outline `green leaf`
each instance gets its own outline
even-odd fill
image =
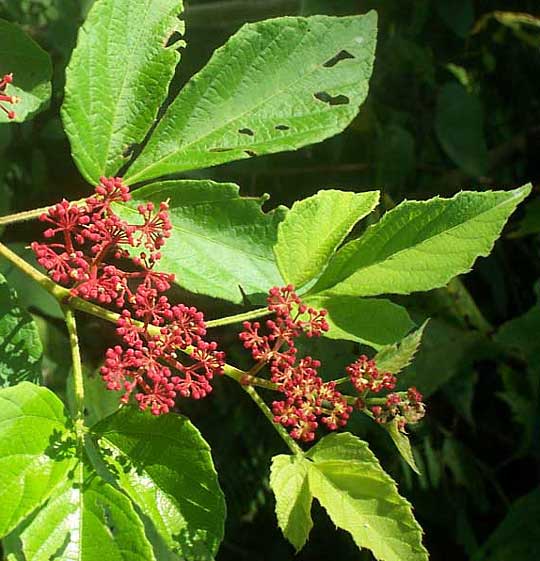
[[[425,201],[405,201],[385,214],[379,222],[368,228],[363,236],[345,245],[336,255],[310,293],[365,296],[377,295],[386,293],[407,294],[417,291],[424,291],[443,286],[454,276],[469,271],[477,257],[489,254],[504,225],[515,208],[530,192],[531,186],[527,185],[511,191],[461,192],[450,199],[436,198]]]
[[[371,550],[376,559],[383,561],[428,561],[427,553],[422,544],[422,530],[413,516],[411,505],[399,495],[394,481],[384,471],[366,443],[349,433],[335,433],[325,437],[302,457],[278,456],[273,459],[271,485],[276,497],[276,509],[279,524],[285,535],[298,550],[306,540],[311,527],[310,506],[314,496],[323,506],[336,526],[349,532],[358,547]]]
[[[64,481],[75,462],[69,450],[62,450],[68,436],[63,403],[49,390],[24,381],[16,386],[0,389],[0,472],[2,476],[2,484],[0,488],[0,538],[12,530],[48,498],[58,485]]]
[[[315,296],[305,298],[306,304],[318,308],[324,308],[328,311],[327,320],[331,329],[324,336],[334,339],[344,339],[364,343],[376,349],[392,344],[404,337],[414,326],[414,325],[405,308],[385,299],[368,299],[346,296],[338,296],[320,297]]]
[[[384,472],[375,456],[369,449],[367,444],[349,433],[334,433],[324,438],[305,455],[313,461],[309,465],[309,482],[311,491],[328,513],[333,522],[350,533],[358,547],[370,549],[377,560],[385,561],[427,561],[428,555],[422,543],[422,530],[414,518],[410,503],[399,495],[395,483],[391,477]]]
[[[25,121],[47,105],[51,94],[51,83],[52,67],[50,57],[36,42],[23,32],[21,28],[0,18],[0,77],[6,74],[13,73],[13,83],[7,86],[7,95],[15,96],[20,98],[20,102],[13,107],[17,117],[12,121],[8,119],[6,113],[0,109],[0,123]]]
[[[408,335],[398,343],[386,346],[381,349],[374,358],[378,368],[382,372],[390,372],[394,374],[398,374],[413,361],[414,357],[420,346],[424,330],[429,320],[426,320],[421,327]]]
[[[512,504],[504,520],[488,539],[483,547],[482,552],[475,560],[480,561],[531,561],[537,558],[540,547],[540,488],[538,487],[530,493],[520,498]]]
[[[383,427],[388,433],[402,457],[407,463],[413,471],[420,475],[422,475],[416,463],[408,436],[398,429],[398,420],[395,419],[389,423],[384,423]]]
[[[438,95],[435,119],[435,129],[439,140],[447,155],[462,169],[468,174],[475,177],[485,175],[488,168],[488,152],[485,139],[483,107],[479,99],[473,95],[468,93],[464,87],[460,84],[452,82],[444,85]]]
[[[280,455],[273,458],[270,479],[270,485],[274,493],[276,501],[276,514],[279,526],[282,530],[285,537],[295,548],[297,552],[301,550],[308,538],[313,524],[310,513],[311,509],[312,497],[309,487],[307,462],[301,457],[285,455]]]
[[[183,42],[166,45],[176,32],[183,32],[183,23],[177,18],[182,10],[182,0],[100,0],[94,4],[78,36],[78,42],[66,72],[65,101],[62,110],[63,123],[71,143],[73,156],[83,176],[91,183],[97,183],[101,175],[115,175],[128,159],[134,145],[141,143],[155,120],[159,108],[165,99],[179,56],[177,49]]]
[[[272,250],[277,234],[277,225],[284,213],[279,210],[266,214],[261,211],[261,205],[264,199],[244,198],[238,195],[239,188],[233,184],[220,184],[210,181],[168,181],[149,185],[135,191],[130,204],[117,207],[122,217],[133,222],[138,219],[135,208],[143,201],[158,203],[169,198],[171,221],[173,225],[172,235],[165,245],[159,267],[163,271],[176,274],[176,283],[193,292],[205,294],[238,303],[243,301],[243,293],[249,297],[263,297],[270,287],[283,284]]]
[[[82,463],[75,469],[74,478],[67,481],[50,499],[37,515],[17,536],[21,543],[26,559],[34,561],[48,561],[52,559],[62,561],[82,560],[87,561],[101,561],[105,558],[109,561],[156,561],[150,544],[145,536],[143,524],[129,500],[123,493],[107,483],[93,472],[85,469]]]
[[[148,516],[167,545],[187,558],[206,559],[215,554],[223,537],[225,513],[224,497],[219,485],[208,445],[199,433],[187,419],[172,414],[158,417],[125,408],[94,426],[93,431],[98,435],[100,448],[111,453],[110,466],[119,484],[139,508],[144,516]]]
[[[320,274],[337,248],[343,241],[357,222],[372,211],[379,202],[379,192],[375,191],[358,194],[334,190],[326,190],[306,199],[296,202],[278,228],[278,240],[274,250],[278,266],[284,280],[299,288]]]
[[[294,149],[317,142],[341,132],[352,120],[366,97],[373,64],[376,38],[376,13],[371,11],[367,15],[338,18],[324,16],[279,18],[246,25],[215,53],[206,67],[188,82],[178,97],[168,109],[142,153],[127,172],[126,179],[132,183],[186,170],[202,168],[252,156]]]
[[[14,290],[10,288],[4,277],[0,273],[0,386],[14,385],[22,381],[29,381],[37,383],[41,382],[41,362],[43,350],[37,327],[30,314],[21,306]]]

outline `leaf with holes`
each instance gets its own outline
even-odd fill
[[[22,381],[29,381],[37,383],[41,382],[41,362],[43,350],[37,326],[31,316],[21,305],[14,290],[10,288],[4,277],[0,273],[0,386],[14,385]]]
[[[72,479],[68,479],[51,497],[47,503],[27,525],[8,539],[6,545],[9,552],[19,542],[26,559],[34,561],[50,561],[50,559],[96,561],[102,561],[105,554],[107,560],[124,561],[156,561],[151,545],[144,533],[144,525],[130,501],[124,494],[105,481],[94,472],[80,463],[76,468]]]
[[[65,101],[62,110],[63,123],[71,143],[73,156],[83,176],[91,183],[97,183],[101,175],[115,175],[129,158],[133,147],[142,141],[155,120],[159,108],[165,99],[179,56],[177,49],[184,42],[168,44],[170,38],[183,31],[183,23],[177,18],[182,11],[182,0],[101,0],[94,4],[85,23],[79,33],[78,42],[66,72]]]
[[[223,494],[219,486],[208,445],[197,430],[187,419],[173,414],[157,417],[134,410],[125,408],[94,426],[93,430],[98,437],[100,449],[108,453],[104,457],[113,475],[121,487],[139,508],[144,517],[148,517],[167,546],[185,558],[194,559],[212,559],[223,537],[225,514],[225,504]]]
[[[532,186],[526,186],[510,191],[461,192],[450,199],[436,198],[426,201],[406,201],[385,214],[379,222],[368,228],[360,238],[345,245],[336,255],[310,293],[329,295],[369,296],[383,294],[407,294],[417,291],[424,291],[443,286],[454,276],[469,271],[477,257],[489,255],[506,222],[519,203],[529,195]]]
[[[320,274],[337,248],[343,241],[357,222],[372,211],[378,203],[379,191],[360,193],[327,190],[321,191],[313,196],[295,203],[278,229],[278,240],[274,250],[279,268],[285,281],[299,288]]]
[[[262,199],[239,197],[239,188],[233,184],[221,184],[210,181],[183,180],[162,182],[149,185],[135,191],[129,204],[117,207],[123,218],[133,221],[137,217],[135,207],[143,201],[151,201],[158,205],[160,201],[169,199],[171,221],[173,226],[172,235],[168,241],[159,266],[163,271],[176,274],[176,283],[193,292],[205,294],[238,303],[242,303],[244,294],[253,301],[264,301],[269,288],[283,283],[276,264],[272,249],[276,241],[278,224],[284,215],[282,208],[267,214],[261,211]]]
[[[372,12],[365,15],[337,18],[325,16],[279,18],[246,25],[214,54],[207,66],[188,83],[166,112],[143,151],[126,173],[126,181],[133,183],[185,170],[203,168],[257,155],[295,149],[317,142],[341,132],[352,120],[366,97],[373,64],[376,38],[376,13]]]
[[[51,90],[52,65],[49,55],[32,39],[17,26],[0,18],[0,78],[6,74],[13,73],[13,82],[6,87],[6,95],[18,97],[20,101],[14,105],[6,105],[6,109],[13,109],[16,116],[14,120],[9,119],[6,111],[0,109],[0,123],[25,121],[39,111],[45,108],[49,101]]]
[[[2,476],[2,484],[0,488],[0,538],[12,530],[46,500],[65,479],[74,465],[74,446],[70,445],[70,434],[66,428],[67,421],[62,403],[50,390],[25,382],[16,386],[0,389],[0,472]]]
[[[326,318],[331,329],[323,335],[332,339],[343,339],[363,343],[376,349],[393,344],[405,336],[415,325],[412,321],[406,309],[386,299],[371,299],[345,296],[313,297],[305,297],[305,303],[316,308],[325,308],[328,313]]]
[[[349,433],[329,434],[307,452],[305,456],[278,456],[273,459],[271,485],[276,497],[278,521],[285,535],[297,549],[303,545],[311,526],[310,508],[313,498],[317,499],[326,511],[335,525],[349,532],[358,547],[370,549],[375,558],[384,561],[427,561],[428,555],[422,543],[422,530],[414,518],[410,503],[399,495],[394,481],[384,471],[366,443]]]

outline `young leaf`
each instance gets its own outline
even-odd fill
[[[410,503],[399,495],[394,480],[384,472],[375,456],[369,449],[367,444],[349,433],[330,434],[307,452],[306,457],[313,461],[309,463],[309,483],[311,491],[328,513],[333,522],[350,533],[358,547],[370,549],[377,560],[384,561],[427,561],[428,555],[422,543],[422,530],[414,518]]]
[[[356,222],[371,212],[379,201],[379,191],[360,193],[326,190],[306,199],[296,202],[278,228],[278,240],[274,250],[279,269],[285,281],[299,288],[320,274],[337,248],[349,233]]]
[[[270,485],[276,498],[276,514],[279,526],[285,537],[295,548],[297,552],[301,550],[308,538],[313,524],[310,512],[313,498],[309,488],[308,475],[308,466],[305,458],[287,455],[280,455],[273,458],[270,479]]]
[[[0,485],[0,538],[12,530],[48,498],[59,484],[63,483],[74,464],[73,451],[64,449],[68,436],[63,404],[50,390],[23,381],[16,386],[0,389],[0,472],[2,476],[2,485]]]
[[[318,308],[325,308],[328,313],[326,318],[331,329],[323,335],[332,339],[344,339],[364,343],[376,349],[392,344],[404,337],[415,325],[412,321],[406,309],[386,299],[369,299],[345,296],[339,296],[319,297],[315,296],[305,298],[306,304]]]
[[[17,536],[22,544],[22,549],[27,559],[34,561],[50,561],[51,559],[95,561],[109,560],[122,561],[156,561],[151,546],[145,535],[143,524],[130,501],[123,493],[104,481],[94,472],[87,470],[81,462],[75,470],[73,479],[68,479],[55,493],[37,515]]]
[[[91,183],[97,183],[101,175],[115,175],[129,157],[133,147],[142,141],[153,123],[160,106],[166,98],[169,85],[180,56],[177,49],[184,42],[168,42],[175,38],[175,34],[183,31],[183,23],[177,18],[182,10],[182,0],[100,0],[94,4],[78,36],[78,42],[66,72],[65,101],[62,110],[62,117],[76,163],[84,177]]]
[[[420,475],[421,473],[416,463],[408,436],[398,429],[397,419],[395,419],[389,423],[382,425],[388,433],[395,445],[401,455],[414,472]]]
[[[126,179],[133,183],[185,170],[202,168],[256,155],[291,150],[323,140],[340,132],[351,122],[367,94],[373,63],[376,38],[376,13],[372,12],[365,15],[340,18],[317,16],[309,18],[279,18],[246,25],[221,48],[216,51],[207,66],[188,83],[167,111],[141,154],[127,172]]]
[[[184,557],[189,558],[205,559],[215,554],[223,537],[225,513],[225,504],[223,494],[219,486],[208,445],[199,433],[187,419],[173,414],[157,417],[128,408],[124,408],[94,426],[93,430],[99,438],[100,449],[108,451],[111,455],[109,466],[120,485],[145,516],[149,517],[166,544]]]
[[[377,364],[378,369],[382,372],[390,372],[394,374],[398,374],[411,363],[420,346],[424,330],[430,320],[426,320],[421,327],[408,335],[397,343],[383,347],[374,358]]]
[[[249,297],[266,294],[269,288],[283,283],[275,262],[272,248],[276,240],[277,226],[284,213],[280,210],[266,214],[261,211],[261,205],[264,199],[244,198],[238,195],[239,188],[233,184],[220,184],[210,181],[185,180],[156,183],[134,191],[131,204],[117,207],[123,217],[132,221],[137,219],[135,207],[142,202],[151,201],[158,205],[161,201],[169,199],[171,221],[173,225],[172,234],[165,247],[159,264],[160,270],[176,274],[176,282],[190,291],[205,294],[238,303],[243,301],[242,292]]]
[[[462,192],[449,199],[436,198],[426,201],[406,201],[385,214],[379,222],[367,229],[363,236],[345,245],[336,255],[310,293],[365,296],[389,293],[398,294],[408,294],[415,291],[424,291],[443,286],[454,276],[469,271],[477,257],[489,254],[504,225],[517,206],[530,192],[531,186],[527,185],[512,191]]]
[[[49,55],[18,26],[4,20],[0,19],[0,43],[3,47],[3,51],[0,57],[0,78],[6,74],[13,73],[13,83],[7,86],[7,95],[19,97],[20,101],[12,107],[16,116],[14,120],[10,120],[5,112],[0,109],[0,123],[13,122],[23,122],[45,107],[49,100],[51,93],[51,83],[52,67]]]
[[[22,381],[29,381],[37,383],[41,382],[41,362],[43,351],[38,329],[31,316],[20,304],[14,290],[10,288],[4,277],[0,273],[0,387],[17,384]]]

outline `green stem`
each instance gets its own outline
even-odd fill
[[[263,317],[269,315],[271,312],[266,308],[261,308],[254,310],[221,318],[215,320],[211,320],[206,322],[207,327],[209,328],[227,325],[241,322]]]
[[[293,454],[298,455],[303,454],[303,450],[300,447],[283,426],[274,422],[274,416],[269,408],[256,391],[254,387],[249,385],[247,386],[243,386],[243,388],[257,405],[262,412],[270,422],[287,445]]]
[[[43,214],[47,212],[51,206],[50,204],[49,206],[26,211],[24,211],[0,217],[0,226],[10,224],[27,221],[38,218]],[[85,199],[81,199],[77,201],[73,201],[73,204],[80,204],[86,201]]]
[[[74,311],[67,307],[63,307],[66,323],[69,335],[72,359],[72,366],[74,385],[75,407],[76,412],[75,417],[76,421],[75,425],[78,436],[81,436],[84,432],[84,385],[82,365],[80,351],[76,322]]]

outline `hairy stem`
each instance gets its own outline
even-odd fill
[[[205,322],[208,328],[222,326],[237,323],[263,317],[269,315],[271,312],[266,308],[260,308],[255,310],[254,310],[221,318],[214,320],[210,320]]]
[[[257,405],[265,416],[271,423],[294,455],[300,455],[304,452],[283,426],[274,422],[274,416],[269,408],[256,391],[254,387],[247,385],[249,386],[243,386],[243,388]]]
[[[69,336],[72,359],[72,366],[74,386],[76,431],[80,438],[84,430],[84,385],[82,365],[80,351],[77,329],[74,311],[67,307],[63,307],[64,314]]]

